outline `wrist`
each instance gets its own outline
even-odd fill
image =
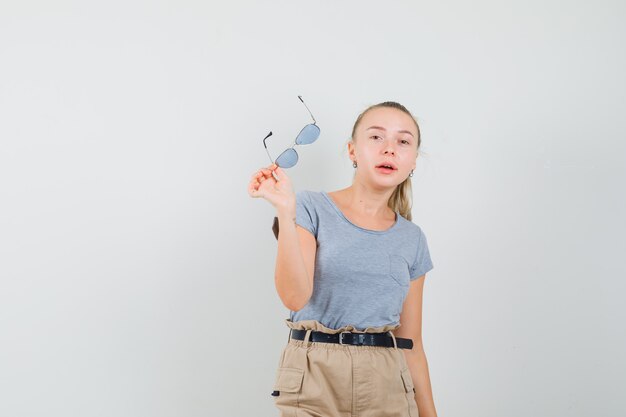
[[[289,218],[289,219],[293,218],[295,222],[296,212],[296,205],[294,204],[289,203],[289,204],[278,206],[276,208],[277,212],[276,216],[280,219],[283,218]]]
[[[276,216],[279,220],[279,221],[283,222],[287,221],[295,223],[296,219],[296,215],[295,210],[291,211],[292,210],[278,210]]]

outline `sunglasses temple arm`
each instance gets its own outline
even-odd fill
[[[273,164],[275,163],[273,159],[270,154],[265,142],[267,138],[271,136],[272,134],[271,130],[268,135],[263,139],[263,143],[264,147],[265,148],[271,163]]]
[[[298,96],[298,97],[300,100],[305,106],[309,112],[314,122],[315,125],[316,123],[316,121],[310,110],[306,104],[303,100],[301,96]]]
[[[266,146],[265,148],[271,163],[273,164],[275,163],[270,154]]]

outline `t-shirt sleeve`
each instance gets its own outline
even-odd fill
[[[296,224],[306,229],[310,232],[317,238],[318,216],[309,194],[305,189],[296,193]],[[274,217],[272,228],[275,238],[278,239],[279,231],[279,222],[277,217]]]
[[[419,232],[419,236],[418,247],[416,257],[414,264],[410,267],[410,280],[412,281],[420,277],[432,269],[433,269],[433,264],[430,255],[427,240],[425,235],[420,227]]]
[[[318,216],[309,194],[305,189],[296,193],[296,224],[306,229],[316,237],[317,237]]]

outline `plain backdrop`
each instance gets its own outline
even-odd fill
[[[626,100],[625,5],[620,1],[446,1],[418,2],[328,1],[218,2],[196,1],[1,1],[0,11],[0,416],[122,417],[277,416],[271,395],[280,353],[287,340],[286,310],[274,288],[276,241],[271,231],[274,209],[266,200],[249,198],[246,185],[254,171],[270,163],[261,140],[271,130],[268,148],[275,158],[311,118],[296,96],[302,95],[322,130],[315,144],[297,147],[300,163],[287,171],[296,190],[334,191],[351,185],[353,170],[345,148],[355,119],[366,106],[388,100],[399,101],[415,114],[421,126],[423,144],[414,177],[413,221],[427,233],[434,269],[426,276],[423,310],[423,335],[438,416],[494,417],[619,416],[626,415],[625,261]]]

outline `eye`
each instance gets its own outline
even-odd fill
[[[380,138],[380,136],[376,135],[372,136],[370,137],[372,138]]]
[[[410,144],[411,143],[407,140],[402,140],[402,142],[406,144]]]

